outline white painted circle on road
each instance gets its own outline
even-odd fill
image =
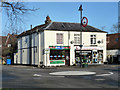
[[[95,72],[83,71],[61,71],[63,72],[58,72],[48,73],[51,75],[93,75],[97,73]]]
[[[40,76],[42,75],[36,74],[32,75],[35,76]]]

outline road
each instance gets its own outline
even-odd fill
[[[75,66],[59,67],[48,67],[44,69],[30,66],[12,65],[3,65],[2,68],[2,88],[118,88],[118,84],[119,80],[118,79],[118,71],[120,71],[119,68],[120,66],[118,65],[106,65],[94,66],[90,66],[87,68],[80,68],[79,66]],[[93,72],[97,73],[93,75],[51,75],[50,73],[58,72],[62,72],[65,71],[86,71]]]

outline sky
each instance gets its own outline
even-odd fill
[[[31,24],[34,27],[38,25],[44,24],[45,22],[46,17],[48,14],[52,21],[61,22],[70,22],[79,23],[80,21],[80,12],[78,10],[80,5],[82,4],[83,10],[83,15],[81,16],[84,16],[88,18],[88,25],[90,25],[96,28],[102,29],[100,28],[104,26],[105,26],[104,31],[108,31],[106,32],[111,33],[110,31],[113,24],[116,24],[118,21],[118,2],[25,2],[25,6],[26,5],[29,7],[41,8],[38,11],[34,12],[31,14],[26,16],[24,20],[25,24],[23,27],[24,27],[22,31],[29,30]],[[4,12],[2,13],[4,17],[2,17],[2,27],[4,30],[5,24],[7,21],[7,17],[6,17]]]

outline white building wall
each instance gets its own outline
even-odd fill
[[[44,38],[45,42],[45,48],[49,48],[49,46],[57,46],[55,45],[62,46],[69,46],[71,47],[70,52],[70,65],[72,65],[75,61],[75,49],[74,45],[76,44],[72,44],[69,42],[74,41],[74,34],[80,34],[80,32],[75,31],[77,32],[71,31],[70,32],[70,41],[68,41],[68,31],[53,31],[45,30],[44,35],[45,40]],[[108,33],[94,32],[82,32],[82,39],[83,47],[91,47],[90,40],[90,35],[96,35],[96,44],[98,48],[99,46],[99,50],[103,50],[103,62],[106,62],[106,34]],[[56,41],[56,33],[63,33],[63,36],[64,40],[63,44],[57,44]],[[46,57],[46,54],[44,54],[45,63],[47,62],[48,66],[50,64],[49,59],[49,55],[48,53]],[[103,43],[98,44],[98,42],[97,44],[98,40],[102,41]],[[47,57],[47,60],[46,59]]]
[[[22,38],[18,38],[18,60],[16,64],[21,64],[22,62],[21,61],[22,57],[21,53],[22,43]]]
[[[33,33],[32,36],[32,47],[31,45],[32,49],[31,47],[32,51],[32,65],[38,65],[38,57],[39,59],[38,55],[39,51],[38,52],[39,42],[38,34],[37,33]]]
[[[30,63],[29,60],[29,35],[25,36],[23,36],[22,39],[22,64],[29,64]]]
[[[50,46],[69,46],[71,47],[70,52],[70,65],[73,65],[75,62],[75,49],[76,49],[74,45],[75,45],[74,43],[72,44],[69,42],[74,41],[74,34],[80,34],[80,32],[68,31],[70,32],[66,31],[54,31],[44,30],[46,31],[41,31],[39,34],[35,33],[32,34],[32,47],[37,46],[37,51],[36,53],[36,48],[32,48],[32,63],[33,65],[37,65],[41,62],[43,62],[44,65],[50,66],[49,55],[49,53],[47,54],[44,53],[44,49],[50,48],[48,47]],[[18,39],[18,65],[19,63],[20,65],[22,60],[22,64],[28,64],[30,63],[29,60],[30,59],[29,52],[29,48],[28,50],[29,44],[29,35],[25,36],[24,36]],[[100,44],[96,43],[98,44],[96,44],[98,48],[99,47],[102,51],[103,50],[104,57],[103,58],[104,63],[106,59],[106,33],[92,32],[84,32],[82,33],[83,35],[82,39],[83,43],[83,47],[91,47],[90,44],[90,35],[96,35],[96,41],[101,40],[104,42]],[[63,33],[63,36],[64,40],[63,44],[57,44],[56,39],[56,33]],[[68,33],[70,33],[70,40],[68,40]],[[21,57],[22,55],[22,59],[21,61]],[[24,49],[24,53],[23,51]],[[34,53],[35,51],[35,55]]]
[[[29,34],[28,36],[24,36],[19,38],[18,41],[18,59],[17,64],[29,64]]]
[[[46,40],[44,36],[44,31],[41,31],[39,35],[41,36],[39,36],[40,42],[40,54],[39,52],[40,59],[39,57],[40,61],[41,62],[42,62],[44,66],[46,64],[44,59],[45,57],[44,53],[45,41]]]

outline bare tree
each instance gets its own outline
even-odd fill
[[[8,22],[5,27],[8,27],[6,28],[10,31],[7,32],[16,33],[16,34],[20,32],[17,31],[21,31],[22,27],[22,25],[24,25],[23,19],[23,15],[25,18],[25,15],[27,15],[31,12],[33,12],[39,9],[40,8],[28,8],[25,4],[24,2],[6,2],[9,0],[2,0],[0,7],[2,7],[2,11],[5,10],[3,11],[7,14],[8,20]]]
[[[107,26],[102,26],[101,28],[103,31],[106,27]]]
[[[117,24],[113,24],[113,26],[111,28],[110,32],[115,33],[120,33],[119,28],[120,30],[120,23],[115,23]]]

